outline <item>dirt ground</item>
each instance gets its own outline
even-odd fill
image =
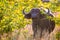
[[[25,26],[26,27],[19,30],[14,30],[16,31],[12,32],[12,36],[11,34],[8,34],[8,35],[10,39],[8,40],[33,40],[33,33],[32,26],[33,25],[29,24]],[[60,26],[56,26],[53,32],[52,31],[49,37],[49,38],[49,40],[56,40],[56,33],[59,32],[60,32]],[[2,40],[7,40],[9,38],[6,38],[6,34],[2,36]],[[45,37],[45,38],[41,38],[41,40],[46,40],[46,38],[48,38],[48,37]],[[58,39],[60,40],[60,38]]]
[[[18,39],[21,40],[19,39],[24,40],[33,40],[33,36],[32,38],[33,32],[31,24],[28,24],[28,26],[27,24],[25,28],[21,30],[21,34]],[[56,40],[56,36],[55,36],[58,31],[60,32],[60,25],[59,27],[57,26],[56,26],[53,32],[50,34],[49,39],[50,40]],[[43,38],[40,40],[45,40]],[[25,33],[24,34],[24,32],[25,32]]]

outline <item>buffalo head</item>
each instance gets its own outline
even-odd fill
[[[23,9],[23,14],[26,16],[24,17],[28,19],[33,18],[37,18],[40,12],[40,10],[36,8],[32,8],[34,9],[30,9],[32,10],[28,13],[27,14],[24,10],[26,9]]]

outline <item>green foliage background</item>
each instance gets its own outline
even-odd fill
[[[60,3],[57,1],[53,1],[46,3],[47,2],[44,3],[40,0],[0,0],[0,34],[11,32],[15,30],[15,29],[19,29],[24,27],[26,24],[31,23],[25,19],[24,18],[24,14],[23,16],[22,11],[25,7],[27,9],[24,11],[28,12],[33,8],[40,8],[40,6],[46,7],[50,8],[53,12],[60,12]],[[57,24],[58,23],[59,25],[60,22],[60,14],[58,18],[55,18]],[[57,5],[58,5],[58,6],[57,7]]]

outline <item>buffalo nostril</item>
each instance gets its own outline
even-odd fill
[[[32,14],[31,17],[33,18],[35,18],[39,15],[35,14]]]

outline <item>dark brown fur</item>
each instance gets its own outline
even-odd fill
[[[47,31],[48,29],[49,34],[54,30],[55,26],[55,21],[48,18],[47,19],[47,15],[49,18],[49,15],[45,14],[41,14],[40,10],[36,8],[37,9],[32,9],[29,13],[25,15],[25,18],[30,19],[32,19],[32,26],[34,34],[34,39],[36,37],[38,29],[39,30],[41,31],[38,31],[42,33],[40,33],[40,37],[42,37],[42,34],[45,29]],[[37,14],[35,16],[31,14]],[[52,16],[52,18],[53,18],[53,17]]]

